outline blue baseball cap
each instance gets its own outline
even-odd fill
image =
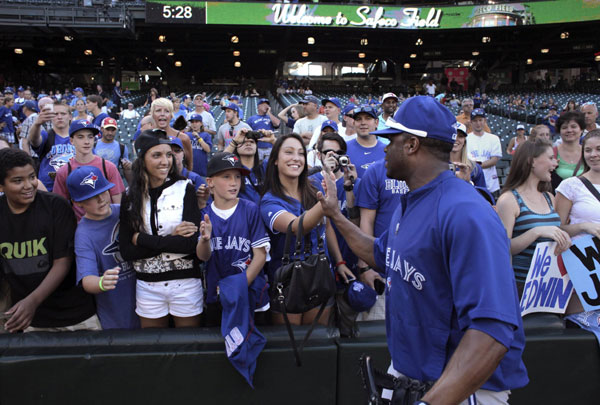
[[[317,97],[310,95],[299,101],[300,104],[315,103],[313,104],[319,105],[321,104],[319,99]]]
[[[223,109],[229,109],[235,111],[239,114],[240,113],[240,109],[238,105],[234,103],[230,103]]]
[[[481,108],[475,108],[471,113],[471,119],[478,117],[481,117],[486,118],[487,116],[486,112]]]
[[[4,94],[14,94],[15,92],[13,88],[11,87],[6,87],[4,90]]]
[[[81,119],[83,120],[76,120],[72,122],[69,128],[69,136],[71,137],[78,131],[83,129],[87,129],[91,130],[94,135],[96,135],[100,132],[98,127],[86,120]]]
[[[352,113],[351,113],[357,106],[353,103],[349,103],[341,110],[342,115],[352,115]]]
[[[202,115],[196,113],[191,115],[188,121],[198,121],[203,122]]]
[[[240,97],[235,95],[233,95],[229,97],[229,100],[235,100],[239,101],[240,99]]]
[[[37,100],[39,100],[44,97],[47,97],[47,94],[41,93],[39,95],[38,93]]]
[[[346,291],[347,299],[350,306],[354,311],[359,312],[363,312],[369,310],[376,302],[377,298],[377,294],[375,290],[359,281],[353,281]]]
[[[329,98],[322,100],[322,105],[325,106],[327,102],[330,102],[337,106],[337,107],[341,109],[342,107],[341,103],[339,99],[335,97],[331,97],[333,98]]]
[[[177,137],[171,137],[171,143],[172,147],[174,145],[179,146],[183,151],[183,145],[181,140]]]
[[[268,103],[266,104],[270,105],[270,103],[268,99],[264,98],[260,98],[257,103],[257,105],[259,105],[263,103]]]
[[[72,200],[76,202],[84,201],[104,192],[114,187],[116,185],[106,179],[99,168],[92,166],[81,166],[74,169],[68,176],[66,181],[68,190]]]
[[[327,120],[323,122],[321,126],[321,131],[328,127],[332,128],[336,133],[338,130],[338,126],[336,122],[331,120]]]
[[[83,94],[83,89],[80,87],[75,87],[77,88],[73,89],[73,92],[82,92]]]
[[[557,111],[558,109],[559,108],[555,105],[551,105],[550,107],[549,105],[549,110],[553,110]]]
[[[192,97],[188,94],[187,94],[182,97],[182,101],[186,100],[187,99]]]
[[[22,86],[19,86],[17,90],[19,92],[21,92],[25,90]]]
[[[390,136],[399,134],[405,132],[415,136],[435,139],[454,144],[457,134],[457,124],[455,116],[444,106],[433,97],[425,96],[416,96],[408,99],[401,105],[392,118],[390,118],[384,123],[390,128],[372,132],[372,134],[389,138]]]
[[[369,105],[361,105],[361,106],[354,108],[351,114],[354,117],[359,114],[361,113],[365,113],[376,119],[378,118],[377,114],[377,110],[376,108]]]
[[[31,100],[27,100],[23,105],[25,107],[30,110],[37,112],[39,112],[36,101]]]

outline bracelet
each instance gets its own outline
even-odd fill
[[[231,143],[233,146],[237,148],[239,145],[235,140],[232,140]]]
[[[101,291],[105,292],[107,291],[103,286],[103,284],[102,286],[104,276],[101,276],[99,280],[99,287]]]
[[[371,269],[369,266],[364,266],[366,267],[361,267],[357,269],[360,275],[361,274],[362,274]]]
[[[351,185],[346,185],[344,184],[343,186],[344,190],[348,192],[353,191],[354,185],[354,183],[349,184]]]
[[[343,264],[344,265],[345,265],[348,263],[344,260],[339,261],[338,264],[337,262],[335,266],[336,268]]]

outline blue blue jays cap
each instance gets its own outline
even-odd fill
[[[399,134],[405,132],[415,136],[435,139],[454,144],[457,134],[457,124],[455,116],[444,106],[433,97],[425,96],[416,96],[408,99],[401,105],[392,118],[389,118],[385,123],[389,128],[372,132],[372,134],[389,138],[390,136]]]
[[[476,117],[481,117],[486,118],[487,116],[486,112],[481,108],[475,108],[471,113],[471,119],[475,118]]]
[[[354,311],[359,312],[363,312],[369,310],[375,303],[377,299],[377,294],[375,290],[366,285],[359,281],[353,281],[346,291],[347,300],[350,306]]]
[[[332,128],[336,133],[338,130],[338,126],[336,122],[331,120],[327,120],[323,122],[321,126],[321,131],[328,127]]]
[[[222,153],[216,153],[209,161],[207,165],[207,177],[211,177],[220,172],[232,169],[235,169],[240,171],[242,175],[248,175],[251,171],[243,166],[238,156],[232,153],[220,152]]]
[[[31,100],[27,100],[23,105],[25,107],[30,110],[37,112],[39,112],[36,101]]]
[[[379,118],[378,117],[376,108],[372,106],[364,104],[360,106],[353,109],[352,113],[351,113],[353,117],[361,113],[365,113],[369,115],[375,119]]]
[[[191,115],[188,121],[198,121],[203,122],[202,115],[196,113]]]
[[[183,151],[183,145],[181,140],[177,137],[171,137],[171,143],[172,147],[174,145],[179,146]]]
[[[337,107],[341,109],[342,107],[340,100],[336,97],[331,97],[333,98],[329,98],[322,100],[322,105],[325,106],[327,102],[330,102],[337,106]]]
[[[17,90],[19,92],[21,92],[25,90],[22,86],[19,86]]]
[[[92,166],[81,166],[74,169],[68,176],[66,181],[68,190],[72,200],[76,202],[87,200],[110,189],[115,186],[115,185],[106,179],[99,168]]]
[[[189,98],[191,99],[191,96],[188,94],[187,94],[182,97],[182,101],[183,101]]]
[[[229,97],[229,100],[234,100],[239,101],[240,99],[240,97],[235,95],[233,95]]]
[[[224,108],[225,110],[229,109],[235,111],[239,114],[240,113],[240,109],[238,105],[232,102],[231,102]]]
[[[73,92],[79,92],[83,93],[83,89],[80,87],[75,87],[77,88],[73,89]]]
[[[349,103],[341,110],[342,115],[352,115],[352,111],[356,108],[356,105],[353,103]]]
[[[13,88],[11,87],[6,87],[4,90],[4,94],[14,94],[15,92]]]
[[[301,104],[313,103],[317,105],[317,106],[321,104],[319,99],[317,97],[310,95],[299,101],[300,105]]]
[[[264,98],[260,98],[257,102],[257,105],[259,105],[263,103],[265,103],[269,105],[270,105],[270,103],[268,99]]]
[[[72,122],[69,128],[69,136],[72,137],[76,132],[80,130],[87,129],[91,130],[94,135],[96,135],[100,132],[98,127],[94,125],[88,121],[83,119],[81,120],[76,120]]]

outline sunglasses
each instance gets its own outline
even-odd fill
[[[327,150],[321,150],[321,154],[326,155],[330,152],[333,152],[334,154],[339,156],[344,155],[347,153],[342,150],[325,149]]]
[[[360,107],[352,110],[353,115],[355,115],[359,113],[370,113],[377,114],[377,109],[373,107]]]

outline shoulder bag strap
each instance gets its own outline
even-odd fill
[[[296,245],[295,254],[298,258],[301,255],[302,241],[304,239],[303,232],[304,234],[303,226],[303,222],[305,213],[302,213],[298,219],[298,223],[296,235]]]
[[[581,181],[592,194],[597,199],[600,201],[600,193],[593,185],[588,179],[582,176],[579,176],[580,181]]]
[[[284,246],[284,251],[282,259],[282,265],[286,265],[289,264],[290,258],[289,250],[290,244],[291,235],[293,234],[292,229],[292,224],[294,220],[292,220],[288,225],[286,235]]]
[[[578,172],[582,164],[582,159],[580,159],[577,164],[573,172],[572,176],[577,176],[577,172]]]

